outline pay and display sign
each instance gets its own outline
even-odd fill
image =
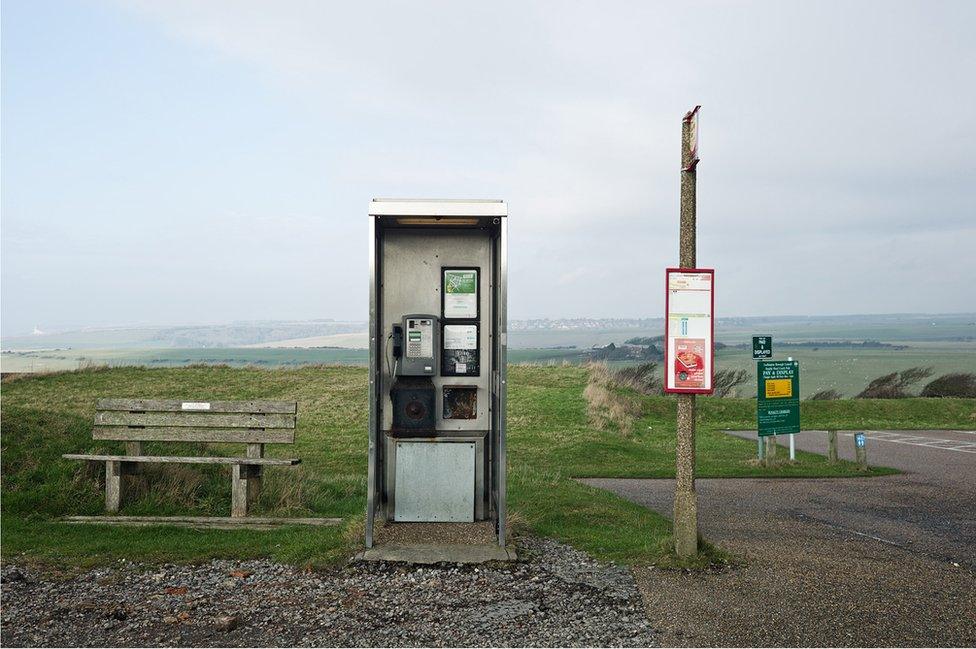
[[[800,432],[799,365],[797,361],[760,361],[757,365],[758,390],[757,395],[757,423],[759,437]]]
[[[767,359],[772,357],[772,336],[752,336],[753,346],[753,352],[752,357],[754,360],[761,359]]]

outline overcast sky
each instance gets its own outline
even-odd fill
[[[2,333],[92,325],[306,318],[367,319],[367,204],[372,196],[502,198],[510,204],[510,317],[662,316],[663,268],[676,264],[680,121],[685,110],[702,103],[698,265],[716,268],[717,315],[956,312],[976,309],[976,3],[424,2],[47,2],[6,0],[2,16]]]

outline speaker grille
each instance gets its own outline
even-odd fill
[[[400,377],[391,389],[391,397],[393,409],[393,420],[392,433],[399,436],[410,435],[417,436],[431,434],[435,431],[435,393],[433,385],[429,379],[418,377]]]

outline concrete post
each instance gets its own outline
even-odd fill
[[[836,429],[827,431],[828,441],[828,453],[827,455],[829,463],[836,463],[838,460],[837,433]]]
[[[863,471],[867,471],[868,467],[866,450],[866,446],[858,446],[856,442],[856,436],[855,439],[855,448],[856,460],[859,470]]]
[[[696,557],[698,551],[697,498],[695,487],[695,394],[678,394],[677,398],[676,477],[674,508],[675,553],[682,558]],[[681,268],[695,268],[696,262],[696,172],[691,150],[692,128],[691,112],[682,121],[681,156],[679,262]]]

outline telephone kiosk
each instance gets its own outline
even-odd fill
[[[503,201],[408,200],[376,199],[370,203],[371,246],[369,462],[366,545],[371,548],[374,523],[494,521],[499,543],[504,546],[506,353],[505,257],[506,209]]]

